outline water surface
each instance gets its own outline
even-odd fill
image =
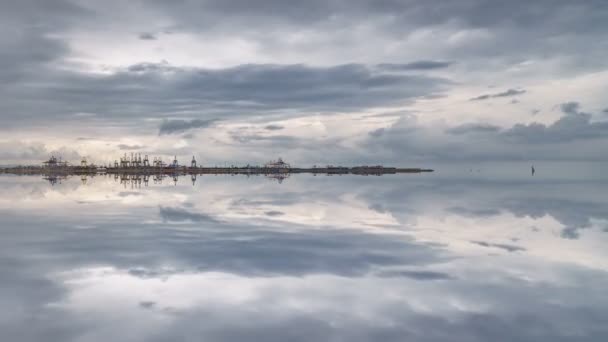
[[[147,187],[117,182],[111,177],[70,178],[53,185],[40,177],[0,176],[0,272],[0,331],[6,341],[462,341],[608,341],[608,196],[606,164],[537,164],[537,175],[530,176],[530,165],[505,163],[480,165],[430,165],[438,170],[432,174],[373,176],[327,176],[295,175],[280,182],[262,177],[226,176],[200,176],[193,186],[190,178],[181,178],[175,186],[171,179]]]

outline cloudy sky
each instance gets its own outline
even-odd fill
[[[606,161],[608,142],[608,58],[608,1],[503,1],[313,0],[296,3],[276,0],[196,0],[162,1],[157,0],[109,1],[84,0],[0,1],[0,114],[0,164],[38,162],[54,152],[72,160],[85,156],[98,163],[106,163],[127,152],[188,158],[195,154],[202,163],[258,163],[277,156],[302,164],[337,162],[347,164],[382,162],[395,164],[430,163],[439,160],[475,161],[486,160],[569,160]]]

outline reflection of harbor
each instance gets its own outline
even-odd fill
[[[178,183],[181,177],[188,179],[191,182],[192,186],[196,185],[199,175],[195,174],[178,174],[105,174],[104,177],[109,177],[115,181],[118,182],[126,188],[136,188],[147,187],[151,184],[158,185],[168,184],[176,186]],[[281,183],[285,179],[289,177],[289,173],[284,173],[282,174],[256,174],[246,175],[247,177],[254,176],[263,176],[267,179]],[[87,184],[89,177],[95,177],[92,175],[81,175],[81,180],[83,184]],[[44,178],[48,180],[50,178],[46,177]]]
[[[118,182],[126,188],[136,189],[134,188],[148,187],[151,181],[155,185],[171,184],[175,186],[177,185],[181,177],[187,178],[193,186],[196,185],[199,175],[195,174],[111,174],[107,173],[102,175],[102,177],[106,177]],[[94,174],[82,174],[80,175],[66,174],[57,175],[49,174],[43,176],[43,179],[49,182],[52,186],[60,184],[64,181],[73,176],[80,177],[80,180],[83,185],[87,185],[91,179],[99,175]],[[247,174],[246,177],[255,176],[263,176],[269,180],[281,183],[291,175],[288,173],[276,173],[274,174]],[[224,172],[220,175],[226,175]],[[233,176],[237,174],[230,174]]]
[[[143,184],[143,186],[147,187],[152,179],[153,184],[158,185],[162,185],[165,179],[170,179],[173,185],[177,185],[180,175],[176,174],[151,174],[106,174],[107,177],[112,177],[116,181],[121,183],[125,188],[129,187],[134,188],[141,188]],[[196,184],[196,174],[191,174],[190,177],[193,186]]]
[[[63,175],[49,175],[42,178],[45,180],[46,180],[53,186],[57,184],[61,184],[63,180],[67,179],[67,176]]]
[[[207,175],[229,175],[264,176],[280,183],[292,174],[305,173],[315,175],[343,175],[347,174],[360,175],[374,175],[378,176],[388,174],[433,172],[433,170],[417,168],[407,168],[385,167],[380,165],[347,167],[330,165],[324,166],[302,167],[294,167],[280,159],[269,162],[261,166],[205,166],[199,165],[193,156],[189,166],[180,165],[176,156],[169,165],[160,158],[153,158],[151,163],[148,156],[131,154],[129,158],[126,154],[118,160],[106,166],[101,166],[90,164],[84,158],[77,167],[54,156],[40,166],[22,166],[0,169],[0,173],[20,175],[41,175],[52,184],[57,184],[69,176],[80,176],[82,181],[85,185],[89,178],[98,175],[107,175],[112,176],[123,184],[135,187],[147,186],[151,179],[154,184],[162,184],[167,177],[176,185],[179,177],[188,176],[194,185],[198,176]]]

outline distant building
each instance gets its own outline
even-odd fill
[[[291,168],[290,164],[287,163],[282,160],[282,158],[278,158],[278,160],[276,161],[271,161],[265,164],[264,167],[270,169],[289,169]]]
[[[61,158],[59,158],[59,159],[54,156],[51,156],[51,158],[43,163],[45,167],[52,168],[67,167],[68,163],[61,160]]]

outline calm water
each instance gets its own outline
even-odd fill
[[[281,182],[261,177],[200,176],[193,187],[189,177],[139,188],[104,177],[88,178],[86,185],[76,176],[53,186],[39,177],[0,177],[0,306],[1,341],[448,341],[608,341],[608,168],[604,165],[556,164],[539,165],[533,178],[528,165],[512,164],[467,166],[459,165],[428,165],[439,169],[433,174],[374,177],[295,175]]]

